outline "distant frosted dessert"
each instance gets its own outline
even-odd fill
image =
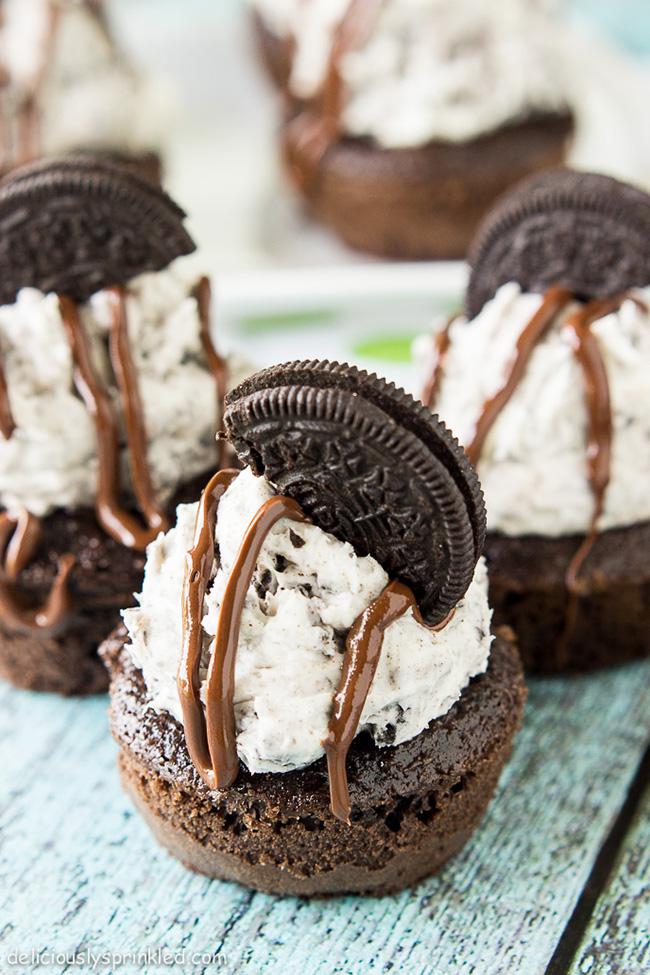
[[[191,869],[274,893],[302,895],[396,891],[435,872],[461,848],[480,821],[511,748],[526,694],[510,630],[492,637],[485,566],[480,557],[485,517],[479,482],[456,442],[427,409],[393,386],[347,365],[315,361],[272,367],[251,377],[228,396],[223,427],[246,469],[216,474],[195,504],[178,506],[176,526],[150,546],[139,607],[124,611],[125,628],[106,641],[101,650],[111,672],[111,726],[120,747],[121,780],[159,841]]]
[[[350,246],[384,255],[411,258],[463,257],[480,217],[500,193],[521,177],[562,162],[574,120],[567,94],[568,54],[553,0],[507,0],[489,5],[476,0],[338,0],[326,4],[311,0],[251,0],[262,48],[271,72],[285,93],[286,116],[282,131],[283,155],[288,170],[315,217],[332,227]]]
[[[0,7],[0,72],[2,83],[0,94],[0,166],[3,171],[41,156],[81,149],[92,149],[137,162],[154,176],[160,165],[159,153],[170,113],[169,96],[164,88],[129,62],[117,47],[107,19],[107,4],[102,0],[2,0]]]
[[[145,548],[166,526],[185,485],[204,478],[220,461],[216,438],[229,363],[216,352],[210,336],[210,283],[187,263],[194,245],[183,227],[184,214],[166,195],[130,169],[92,157],[75,155],[36,162],[16,170],[0,182],[0,577],[0,674],[20,686],[66,693],[92,692],[104,688],[107,677],[95,649],[119,620],[119,610],[130,603],[141,584]]]
[[[497,620],[514,626],[526,665],[545,671],[588,668],[650,654],[650,610],[646,596],[650,580],[650,388],[647,381],[650,353],[650,197],[640,190],[603,176],[560,170],[527,182],[502,201],[486,219],[473,245],[465,313],[437,334],[429,346],[435,365],[424,397],[464,443],[481,476],[488,508],[488,533],[485,551],[490,570],[491,600]]]

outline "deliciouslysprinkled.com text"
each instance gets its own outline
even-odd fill
[[[126,965],[142,967],[146,966],[164,968],[185,966],[194,970],[204,967],[212,966],[217,969],[226,967],[227,961],[226,955],[220,952],[200,951],[185,949],[176,951],[165,948],[153,948],[130,951],[114,951],[94,950],[89,948],[80,950],[32,949],[27,951],[12,950],[0,959],[8,968],[22,968],[26,966],[46,968],[56,966],[78,967],[91,972],[118,969]]]

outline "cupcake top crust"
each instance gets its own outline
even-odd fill
[[[321,362],[296,362],[268,369],[252,377],[229,395],[224,420],[226,434],[248,467],[237,476],[218,475],[198,505],[179,507],[177,526],[150,546],[140,608],[124,611],[134,659],[142,669],[153,705],[183,719],[191,755],[203,777],[215,789],[233,783],[240,758],[252,772],[285,771],[305,766],[327,752],[331,784],[344,767],[346,749],[356,733],[366,729],[381,746],[409,740],[452,705],[471,678],[486,669],[490,643],[486,571],[480,559],[485,512],[478,482],[457,444],[431,414],[395,387],[348,366]],[[187,659],[188,642],[194,639],[194,659]],[[342,800],[336,815],[350,813]]]
[[[504,0],[490,5],[477,0],[460,4],[446,0],[250,0],[267,28],[289,42],[293,62],[288,83],[289,93],[299,101],[317,100],[331,82],[333,69],[346,89],[341,124],[347,135],[372,138],[383,147],[419,146],[435,139],[461,141],[478,137],[503,125],[541,114],[567,112],[569,49],[554,15],[557,5],[553,0]]]

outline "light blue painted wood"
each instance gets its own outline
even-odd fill
[[[650,970],[650,791],[643,797],[631,828],[622,846],[609,882],[600,897],[569,975],[646,975]]]
[[[583,886],[604,837],[623,800],[650,733],[650,699],[646,693],[650,664],[589,677],[533,683],[524,726],[497,796],[472,844],[440,876],[394,898],[349,898],[307,902],[275,899],[193,875],[160,850],[121,792],[115,768],[115,748],[108,736],[104,698],[83,702],[0,689],[0,972],[11,950],[38,949],[112,951],[161,950],[222,953],[224,965],[200,965],[193,970],[321,975],[390,972],[483,975],[543,972]],[[123,974],[161,970],[145,965],[113,966]],[[644,859],[639,882],[650,882],[650,867]],[[76,969],[56,965],[46,970],[57,973]],[[624,925],[620,941],[628,944]]]

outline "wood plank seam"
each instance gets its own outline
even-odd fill
[[[611,876],[620,850],[645,793],[650,785],[650,743],[649,743],[636,771],[623,804],[606,837],[594,862],[593,867],[546,969],[544,975],[567,975],[575,958],[600,896],[604,890]]]

